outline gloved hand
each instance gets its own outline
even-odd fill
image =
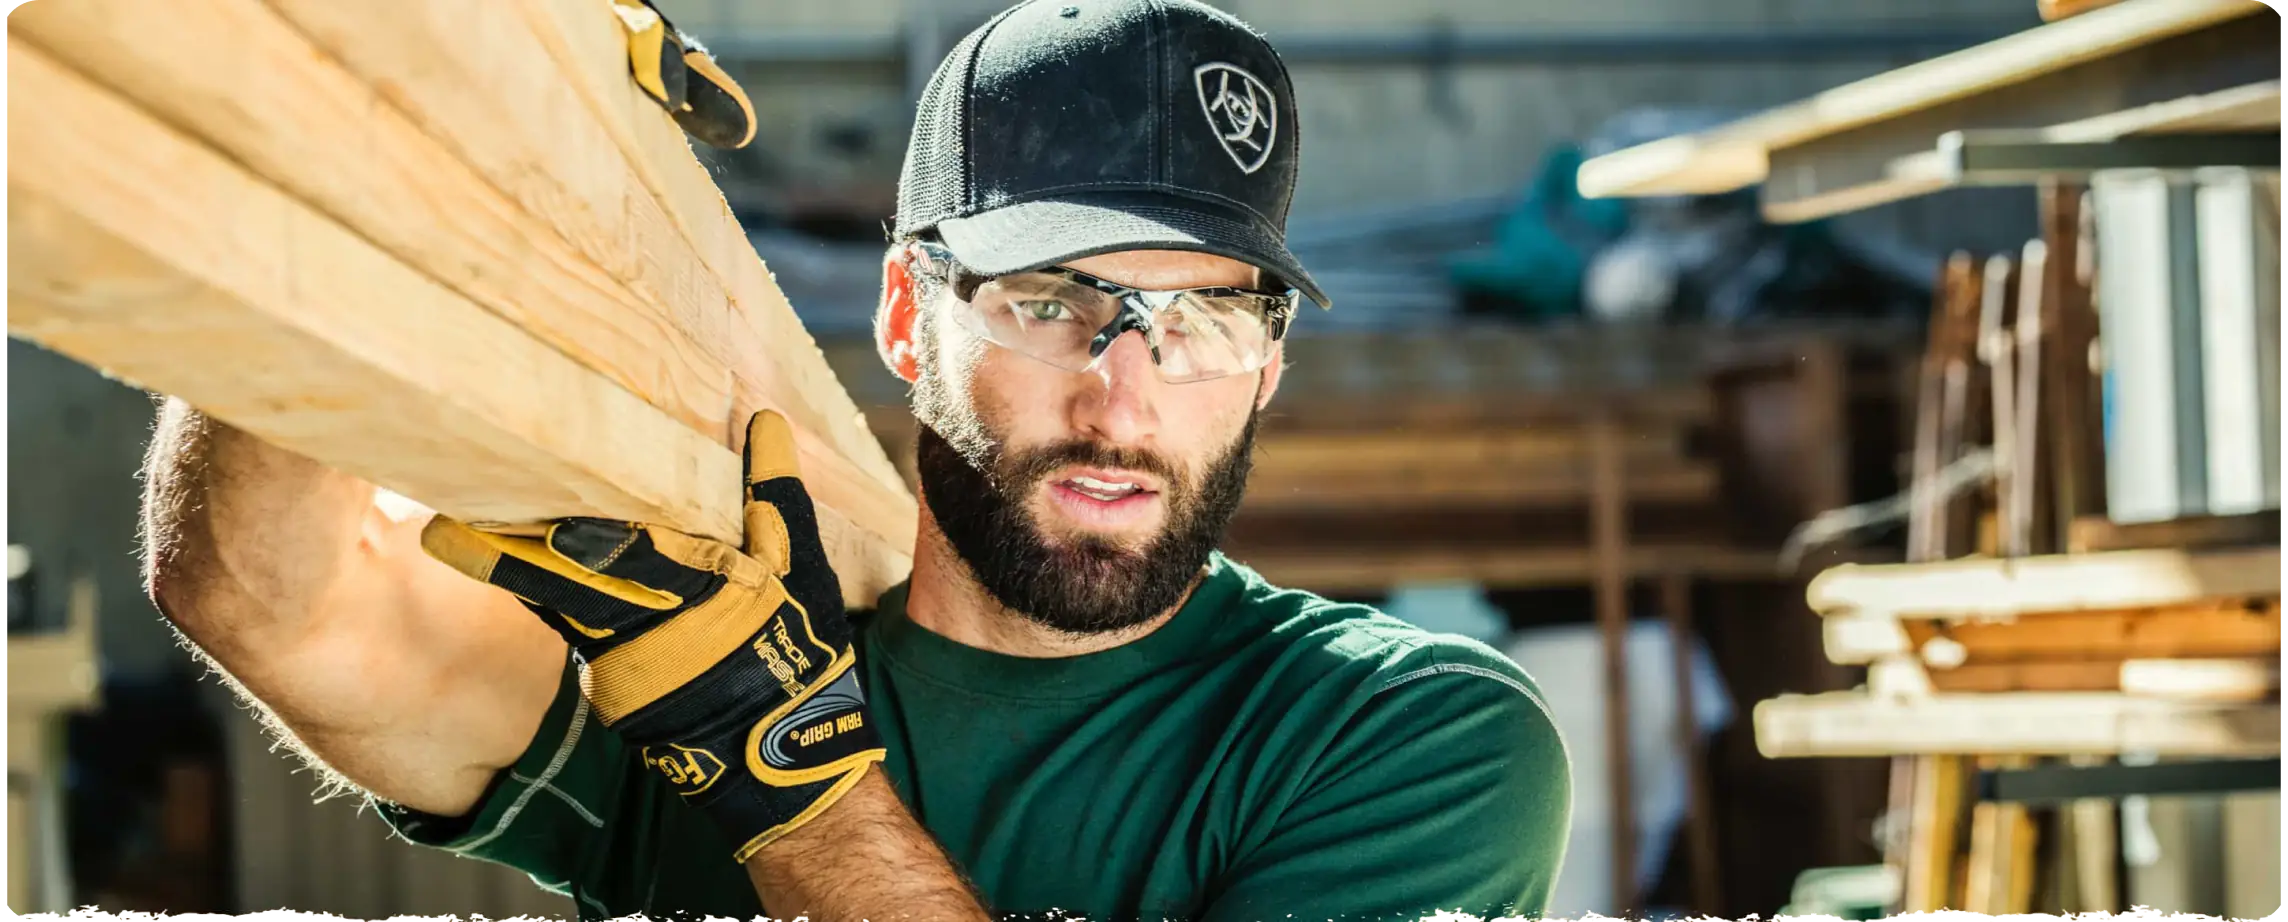
[[[423,530],[423,546],[432,556],[477,579],[512,592],[569,642],[584,664],[583,690],[604,724],[640,750],[642,761],[729,833],[739,862],[832,806],[886,752],[865,706],[839,584],[825,556],[811,499],[801,484],[791,430],[782,416],[765,410],[751,419],[746,450],[745,549],[654,526],[594,518],[571,518],[524,528],[481,531],[440,515]]]

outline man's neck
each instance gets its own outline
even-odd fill
[[[924,505],[906,606],[907,619],[931,632],[967,646],[1017,657],[1052,658],[1076,656],[1114,648],[1145,637],[1167,623],[1197,588],[1197,579],[1174,605],[1135,627],[1094,634],[1075,634],[1056,630],[1003,606],[979,584],[932,519]]]

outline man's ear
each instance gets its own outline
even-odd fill
[[[885,253],[882,295],[875,320],[878,353],[891,372],[910,384],[918,379],[919,359],[915,328],[920,309],[918,287],[906,259],[906,247],[896,247]]]
[[[1267,406],[1278,388],[1284,369],[1284,339],[1273,343],[1273,352],[1269,362],[1263,367],[1256,397],[1257,410],[1262,410]]]

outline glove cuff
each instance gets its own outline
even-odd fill
[[[860,780],[869,766],[885,759],[886,749],[868,714],[852,658],[846,651],[824,682],[758,720],[730,722],[688,743],[645,744],[640,753],[644,766],[663,775],[674,791],[712,817],[738,846],[733,857],[740,862],[823,812]]]

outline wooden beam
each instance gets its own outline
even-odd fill
[[[2122,659],[2105,658],[1978,662],[1925,672],[1934,691],[1943,693],[2052,692],[2118,691],[2134,697],[2214,702],[2260,702],[2277,697],[2279,686],[2278,644],[2273,645],[2271,656],[2198,659]]]
[[[2087,163],[2077,173],[2104,167],[2186,167],[2173,161],[2187,147],[2175,141],[2189,135],[2224,135],[2204,148],[2231,157],[2221,161],[2194,161],[2191,166],[2230,165],[2248,153],[2235,150],[2231,138],[2279,130],[2278,35],[2256,20],[2239,20],[2137,49],[2117,59],[2093,62],[2028,83],[1899,118],[1772,149],[1762,211],[1770,221],[1789,223],[1812,220],[1961,185],[1990,185],[2028,181],[2031,171],[2010,169],[1990,150],[1996,140],[2090,147],[2073,153]],[[2256,140],[2255,150],[2277,152]]]
[[[2038,80],[2072,91],[2074,80],[2048,79],[2078,66],[2105,67],[2108,60],[2173,37],[2265,11],[2247,0],[2127,0],[2118,5],[1870,77],[1710,131],[1648,143],[1592,159],[1582,166],[1577,179],[1581,193],[1590,197],[1720,193],[1755,185],[1776,175],[1770,152],[1868,126],[1901,120],[1960,101],[1971,101]],[[2257,28],[2278,31],[2268,16]],[[1932,131],[1921,138],[1925,144],[1937,136]],[[2093,110],[2064,119],[2099,114]]]
[[[1908,813],[1908,844],[1902,901],[1904,913],[1934,912],[1950,908],[1961,829],[1966,786],[1965,759],[1953,756],[1941,755],[1915,758],[1911,764],[1911,807]]]
[[[1273,583],[1323,593],[1372,592],[1411,582],[1468,581],[1498,588],[1589,586],[1597,573],[1587,548],[1423,547],[1402,550],[1332,551],[1324,549],[1229,549],[1233,557],[1255,569]],[[1639,542],[1628,546],[1622,573],[1631,581],[1671,574],[1689,574],[1717,580],[1775,581],[1790,578],[1779,571],[1775,552],[1711,545],[1659,545]]]
[[[1469,470],[1394,469],[1379,473],[1349,472],[1329,475],[1268,459],[1252,472],[1245,502],[1251,512],[1274,513],[1347,509],[1453,507],[1484,509],[1590,505],[1595,473],[1573,464],[1526,467],[1481,467]],[[1719,476],[1712,467],[1671,461],[1652,470],[1630,469],[1622,487],[1631,503],[1689,504],[1710,501],[1719,495]]]
[[[740,533],[738,463],[721,430],[702,432],[447,285],[380,250],[362,236],[11,34],[9,48],[9,331],[154,390],[177,394],[236,426],[463,518],[508,521],[585,514],[642,519],[728,539]],[[884,539],[884,514],[860,505],[867,527],[828,501],[821,520],[850,598],[864,602],[901,576],[911,546]]]
[[[1590,490],[1591,580],[1594,614],[1601,640],[1609,813],[1613,830],[1636,830],[1627,670],[1627,638],[1632,581],[1626,572],[1628,551],[1626,473],[1619,443],[1619,424],[1609,414],[1597,413],[1590,418],[1587,431]],[[1623,918],[1637,907],[1635,835],[1611,836],[1612,904]],[[1680,717],[1688,725],[1696,720],[1688,712]]]
[[[1757,703],[1753,716],[1759,752],[1768,758],[1869,756],[1903,754],[2004,754],[2055,755],[2145,752],[2167,756],[2273,754],[2280,750],[2279,704],[2222,704],[2144,699],[2109,693],[2060,693],[1942,694],[1920,699],[1877,700],[1857,691],[1811,695],[1787,695]]]
[[[2258,701],[2277,697],[2280,685],[2280,660],[2276,655],[2268,658],[2210,659],[2142,659],[2123,662],[2119,674],[2119,685],[2124,693],[2145,697],[2211,702]]]
[[[1871,566],[1845,565],[1822,572],[1807,588],[1807,600],[1814,611],[1827,615],[1854,613],[1916,619],[1961,619],[2037,612],[2102,611],[2181,605],[2205,600],[2273,596],[2280,594],[2280,551],[2277,547],[2206,551],[2144,550],[2008,559],[1981,559]]]
[[[1828,617],[1822,622],[1826,654],[1832,661],[1846,664],[1869,663],[1888,655],[1926,656],[1924,647],[1940,639],[1958,653],[1945,657],[1929,657],[1946,664],[1989,663],[2068,660],[2248,656],[2277,652],[2281,647],[2281,619],[2278,599],[2254,605],[2225,602],[2163,608],[2029,613],[2005,621],[1985,618],[1948,622],[1869,615]]]

